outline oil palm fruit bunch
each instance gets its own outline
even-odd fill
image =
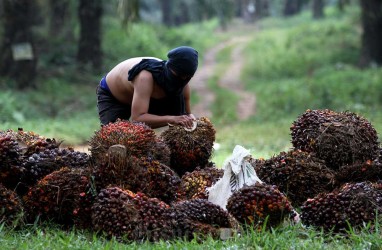
[[[227,201],[227,211],[235,217],[241,224],[252,226],[260,231],[264,226],[268,228],[277,226],[283,222],[285,218],[290,217],[293,212],[293,209],[291,204],[285,195],[278,190],[277,186],[257,183],[254,185],[246,186],[234,192]]]
[[[17,227],[22,225],[24,221],[23,215],[24,215],[22,202],[18,195],[13,191],[9,189],[8,189],[0,183],[0,225],[4,223],[6,226],[13,227]]]
[[[138,157],[151,156],[159,156],[163,159],[166,159],[166,149],[158,140],[156,136],[155,131],[145,124],[143,123],[118,120],[114,123],[110,123],[107,125],[101,127],[92,137],[89,142],[91,155],[97,165],[108,160],[108,152],[110,147],[114,145],[121,145],[126,147],[126,157],[128,158],[132,156]],[[167,154],[169,154],[170,150],[167,150]],[[167,159],[169,159],[168,155]],[[123,164],[122,160],[121,164]],[[157,152],[154,151],[161,151]]]
[[[32,155],[24,160],[22,165],[26,171],[24,180],[27,184],[32,185],[42,178],[46,176],[46,175],[63,167],[76,168],[86,167],[89,163],[89,155],[85,153],[74,150],[70,148],[56,148],[52,149],[46,149],[37,153],[32,154]]]
[[[148,197],[158,198],[165,202],[170,203],[177,200],[178,195],[177,191],[179,188],[181,182],[180,178],[171,168],[160,162],[147,157],[140,157],[140,158],[132,156],[122,165],[118,160],[117,164],[112,160],[107,163],[95,165],[93,169],[94,183],[98,191],[109,186],[117,186],[123,189],[127,189],[133,192],[140,192],[145,193]]]
[[[78,224],[84,225],[83,221],[88,221],[87,224],[90,225],[91,218],[89,212],[92,206],[86,207],[89,203],[87,200],[93,200],[93,194],[91,191],[90,173],[89,169],[84,169],[80,168],[72,169],[65,167],[61,169],[53,172],[41,179],[36,185],[29,189],[28,193],[23,196],[28,221],[33,223],[38,216],[42,220],[51,220],[65,226],[72,226],[77,220],[82,222]]]
[[[169,147],[171,152],[171,162],[170,167],[181,176],[187,172],[192,172],[197,167],[206,166],[212,154],[215,137],[216,132],[213,125],[208,118],[202,117],[197,119],[197,126],[193,131],[189,131],[180,125],[169,126],[167,130],[163,131],[161,135],[164,140]]]
[[[349,182],[359,182],[368,181],[375,182],[382,179],[382,163],[378,161],[367,160],[366,162],[357,162],[351,165],[346,165],[342,166],[337,170],[335,174],[337,183],[337,185],[342,185]]]
[[[172,169],[156,160],[151,160],[145,157],[143,157],[133,163],[131,175],[130,180],[135,179],[135,184],[132,191],[145,193],[149,197],[157,198],[167,203],[170,203],[177,200],[178,196],[177,189],[178,191],[181,182],[180,178]]]
[[[25,131],[21,128],[19,128],[18,131],[12,131],[12,132],[16,137],[19,144],[23,149],[23,157],[27,157],[35,153],[41,152],[42,151],[46,149],[53,149],[57,148],[61,145],[61,141],[58,141],[54,138],[47,138],[36,133],[32,131]]]
[[[219,179],[223,177],[224,171],[225,170],[219,169],[214,165],[203,168],[197,167],[193,172],[187,172],[182,176],[181,181],[179,193],[180,197],[183,197],[183,199],[208,199],[208,193],[206,188],[213,186]]]
[[[261,180],[268,184],[276,185],[288,198],[292,202],[293,206],[300,206],[306,199],[311,198],[318,194],[318,193],[331,191],[334,187],[335,183],[335,172],[327,167],[323,161],[306,152],[299,150],[291,150],[287,152],[281,152],[267,160],[257,159],[252,162],[257,174]]]
[[[292,138],[292,143],[295,148],[308,152],[313,153],[319,158],[325,160],[327,166],[333,169],[338,169],[340,166],[353,164],[358,161],[362,162],[375,159],[378,154],[378,137],[376,131],[368,120],[354,113],[348,111],[342,112],[336,112],[327,109],[323,110],[308,110],[297,118],[293,123],[290,129]]]
[[[131,169],[138,164],[133,163],[139,161],[139,157],[133,156],[127,157],[127,150],[125,146],[117,144],[110,147],[105,157],[107,158],[101,161],[93,162],[92,167],[92,175],[94,178],[94,184],[97,192],[109,186],[118,186],[124,189],[133,189],[136,182],[141,181],[137,179],[137,173],[133,170],[140,171],[142,169]]]
[[[150,198],[142,193],[136,193],[117,187],[108,187],[100,191],[92,207],[92,221],[94,229],[105,234],[110,237],[115,237],[121,241],[144,240],[157,241],[161,239],[166,240],[172,238],[173,234],[170,221],[165,216],[169,208],[167,204],[155,198]]]
[[[368,223],[375,224],[374,221],[381,220],[382,208],[382,183],[362,182],[356,183],[347,183],[330,193],[322,193],[311,199],[308,199],[301,207],[301,220],[303,224],[317,228],[321,228],[325,231],[340,232],[345,232],[349,227],[356,228]]]
[[[164,142],[163,138],[159,137],[156,137],[155,140],[155,147],[153,151],[152,149],[151,155],[148,156],[151,158],[157,160],[161,163],[167,166],[170,166],[171,162],[171,152],[169,146]]]
[[[174,228],[176,231],[177,237],[185,238],[189,240],[193,239],[195,235],[200,239],[210,236],[214,238],[220,238],[220,229],[225,228],[233,229],[233,231],[239,230],[239,223],[229,213],[219,206],[204,199],[193,199],[191,200],[186,200],[175,203],[172,207],[171,219],[170,220],[174,222]]]
[[[18,184],[21,180],[24,173],[24,169],[21,165],[22,159],[22,150],[18,142],[16,137],[13,132],[14,131],[0,131],[0,181],[5,187],[13,190]]]
[[[7,164],[10,165],[16,165],[20,164],[21,160],[21,154],[22,156],[21,148],[17,141],[16,137],[14,135],[11,131],[0,131],[0,164],[3,165]]]

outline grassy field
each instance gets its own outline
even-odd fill
[[[170,241],[162,241],[155,243],[143,242],[121,243],[114,239],[108,240],[91,233],[73,230],[69,231],[64,231],[50,226],[46,228],[36,227],[31,227],[20,232],[16,232],[0,229],[0,242],[3,249],[80,249],[84,250],[91,249],[154,249],[162,250],[169,249],[278,249],[334,249],[338,250],[373,249],[380,249],[381,235],[381,231],[377,231],[372,233],[368,232],[367,227],[363,230],[359,232],[349,232],[348,236],[334,235],[326,235],[319,231],[302,227],[299,223],[299,225],[285,225],[271,231],[263,231],[259,232],[249,231],[228,240],[216,240],[209,238],[200,243],[196,240],[188,241],[182,240]]]
[[[210,80],[209,85],[215,92],[218,98],[213,109],[213,122],[216,127],[216,141],[221,147],[214,151],[212,160],[220,167],[238,143],[249,149],[255,158],[267,158],[291,148],[289,128],[295,119],[306,110],[326,108],[341,111],[347,110],[355,112],[369,119],[378,132],[382,132],[382,93],[382,69],[374,67],[362,70],[356,67],[360,46],[359,14],[357,9],[350,9],[346,15],[342,15],[329,8],[326,18],[321,21],[311,21],[309,12],[286,20],[281,20],[274,18],[267,19],[258,24],[260,28],[255,38],[246,49],[246,66],[242,78],[247,90],[256,94],[257,102],[257,114],[245,122],[236,123],[233,109],[220,107],[234,107],[238,98],[226,90],[217,88],[218,73]],[[209,239],[202,242],[181,240],[168,242],[150,243],[146,242],[125,244],[113,240],[107,240],[90,232],[73,230],[68,231],[62,230],[52,225],[38,226],[30,225],[21,230],[0,229],[0,244],[3,249],[259,249],[381,249],[382,236],[381,227],[378,223],[376,231],[370,232],[367,224],[362,231],[349,231],[348,235],[331,235],[300,225],[286,224],[270,231],[255,232],[251,231],[225,241]],[[85,144],[99,126],[95,103],[95,85],[101,75],[77,75],[57,74],[53,76],[40,76],[38,89],[19,92],[5,87],[8,83],[5,79],[1,81],[4,91],[0,91],[0,130],[23,128],[47,137],[59,138],[69,145]],[[181,31],[169,29],[167,37],[156,38],[154,29],[144,25],[135,27],[132,32],[144,34],[136,44],[116,43],[120,35],[117,30],[110,29],[107,34],[110,38],[105,46],[108,56],[106,64],[110,66],[121,59],[121,51],[136,51],[139,44],[162,57],[168,47],[172,46],[180,36],[186,41],[191,41],[202,51],[230,35],[220,33],[214,37],[209,34],[216,28],[216,23],[211,22],[200,26],[186,26]],[[223,72],[229,58],[229,49],[218,56],[222,66],[218,70]],[[185,34],[195,34],[195,30],[204,30],[199,38],[193,39]],[[155,40],[168,46],[150,45]],[[119,44],[111,50],[112,44]],[[198,97],[192,101],[198,101]]]

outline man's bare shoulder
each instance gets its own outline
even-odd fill
[[[148,71],[146,70],[142,70],[135,78],[135,79],[133,80],[138,81],[136,80],[146,82],[153,83],[153,78],[152,74]]]
[[[159,61],[163,61],[161,59],[153,57],[133,57],[135,58],[130,58],[126,60],[121,62],[120,65],[128,65],[132,67],[133,66],[137,64],[144,59],[154,59]]]

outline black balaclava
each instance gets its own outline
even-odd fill
[[[129,70],[128,75],[128,80],[130,81],[134,79],[142,70],[146,70],[152,73],[153,78],[156,83],[165,90],[167,96],[176,96],[181,95],[185,86],[189,81],[196,71],[198,66],[198,52],[194,49],[190,47],[185,46],[181,46],[169,51],[167,56],[168,60],[159,61],[155,59],[144,59]],[[182,80],[179,76],[187,76],[187,80]],[[170,71],[172,70],[178,75],[176,76]]]

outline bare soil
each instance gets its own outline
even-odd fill
[[[221,43],[207,51],[204,56],[204,60],[201,64],[191,83],[191,88],[199,97],[199,102],[192,107],[192,112],[198,117],[204,116],[208,117],[212,116],[211,106],[216,98],[213,91],[208,88],[208,80],[213,76],[215,69],[219,63],[216,59],[216,55],[222,50],[228,47],[233,46],[230,60],[230,64],[224,74],[219,78],[218,83],[220,87],[225,88],[233,92],[240,97],[237,106],[237,116],[239,120],[244,120],[255,114],[256,102],[256,98],[254,94],[246,92],[241,81],[241,73],[244,66],[243,51],[248,42],[251,40],[251,36],[247,35],[235,36],[225,42]]]

